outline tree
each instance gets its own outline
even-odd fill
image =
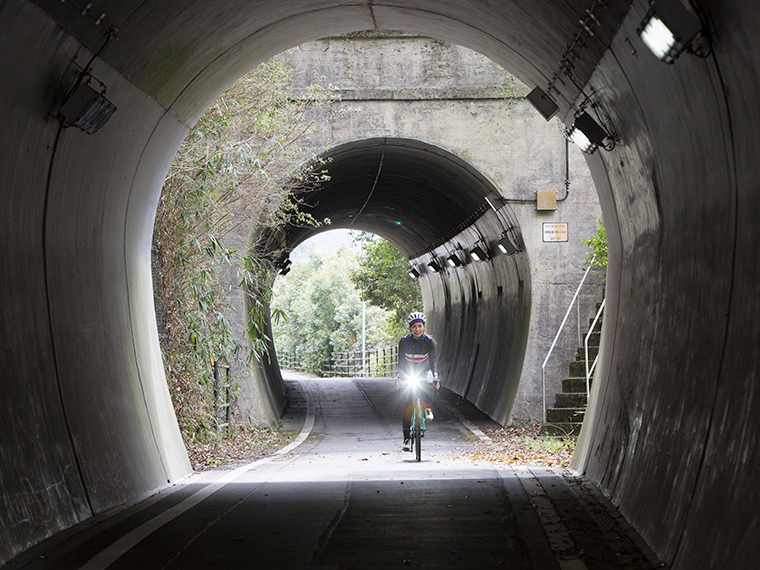
[[[586,254],[584,258],[585,263],[585,267],[589,267],[593,262],[593,266],[598,267],[606,272],[608,247],[606,232],[603,219],[601,217],[598,221],[598,225],[596,233],[587,239],[582,240],[584,244],[590,247],[592,251]]]
[[[409,262],[396,247],[386,240],[374,234],[363,232],[356,232],[353,237],[355,242],[361,250],[357,260],[357,267],[350,275],[351,280],[358,289],[362,299],[374,306],[390,311],[394,315],[392,329],[396,336],[407,333],[406,317],[410,312],[422,310],[422,298],[419,283],[408,275]]]
[[[329,369],[337,353],[361,349],[362,319],[362,302],[349,277],[356,264],[355,255],[349,248],[341,247],[337,251],[327,254],[309,253],[305,262],[294,262],[291,270],[286,276],[278,278],[274,288],[273,309],[288,316],[273,324],[275,343],[280,355],[295,355],[308,372],[320,374]],[[374,308],[366,312],[367,330],[366,349],[370,350],[391,342],[384,334],[387,316],[382,309]]]

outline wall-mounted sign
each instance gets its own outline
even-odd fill
[[[568,223],[555,223],[547,222],[543,224],[543,242],[568,242]]]

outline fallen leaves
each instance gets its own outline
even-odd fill
[[[511,427],[486,427],[480,428],[492,439],[488,441],[480,441],[473,444],[475,450],[460,453],[462,458],[477,461],[486,461],[496,464],[521,465],[537,465],[553,467],[567,467],[574,451],[576,438],[572,437],[562,438],[538,437],[539,424],[527,424]]]
[[[203,471],[228,467],[233,468],[238,465],[252,462],[272,455],[280,449],[291,442],[291,438],[285,434],[265,429],[249,428],[238,426],[235,433],[224,439],[217,442],[192,442],[187,445],[188,454],[192,467],[196,471]]]

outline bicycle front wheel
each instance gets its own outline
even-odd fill
[[[421,442],[422,436],[421,421],[414,433],[414,441],[416,457],[416,461],[421,462]],[[419,423],[419,417],[418,420]]]

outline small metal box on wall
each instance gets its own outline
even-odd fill
[[[536,210],[556,210],[557,206],[556,191],[537,191],[536,194],[537,199],[537,203]]]

